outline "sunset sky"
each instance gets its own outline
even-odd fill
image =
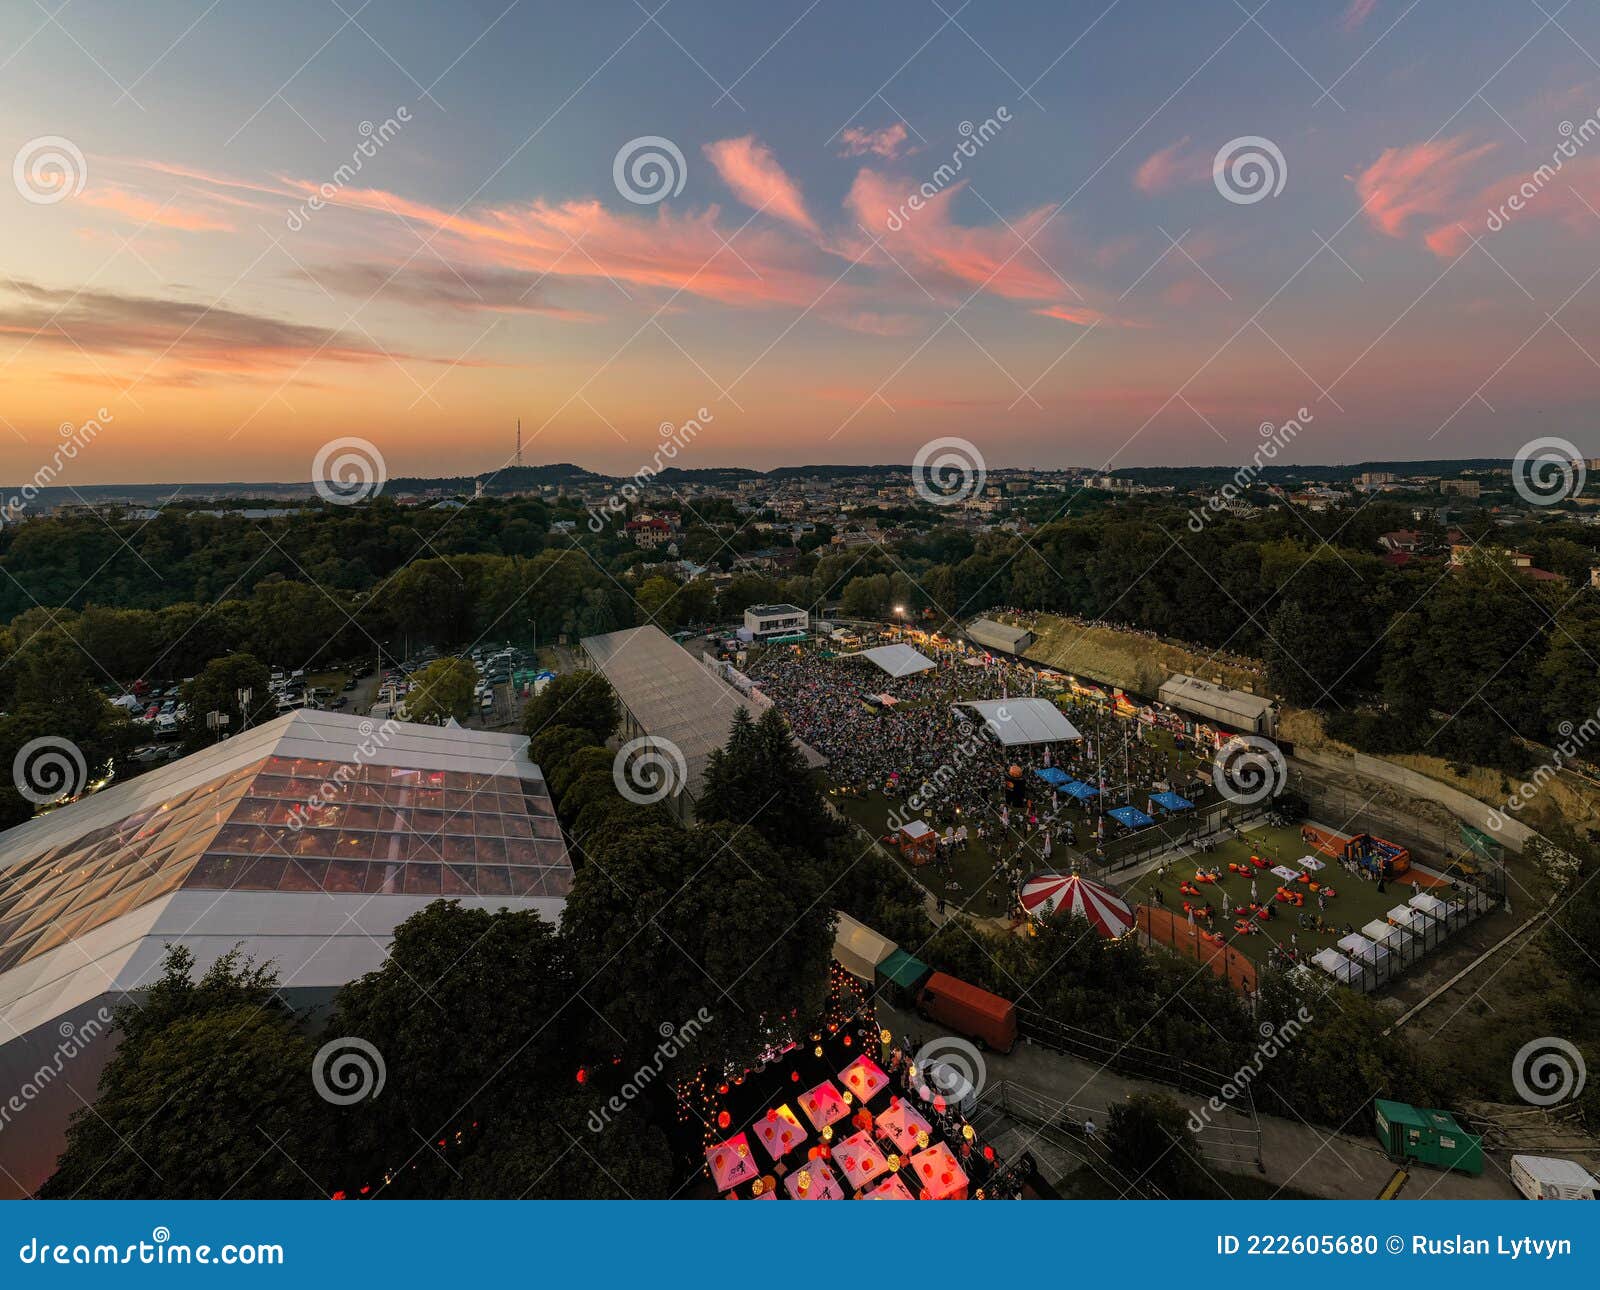
[[[306,479],[319,446],[346,434],[376,442],[392,475],[481,473],[506,463],[520,416],[527,458],[630,473],[649,460],[662,425],[711,412],[682,466],[907,461],[931,438],[958,434],[979,446],[990,467],[1245,462],[1264,423],[1313,414],[1288,456],[1302,462],[1511,454],[1533,434],[1561,434],[1593,452],[1600,355],[1600,5],[1556,0],[986,0],[653,0],[568,4],[505,0],[18,0],[0,7],[0,96],[12,182],[0,194],[0,482],[21,482],[51,458],[62,425],[109,413],[107,428],[57,482]],[[1284,161],[1260,200],[1212,174],[1218,150],[1248,136],[1267,140]],[[646,136],[671,143],[669,193],[618,188],[618,152]]]

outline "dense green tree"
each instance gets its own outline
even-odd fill
[[[1198,1138],[1188,1123],[1188,1113],[1181,1104],[1167,1095],[1137,1092],[1110,1107],[1105,1135],[1114,1180],[1119,1187],[1140,1195],[1148,1187],[1167,1199],[1189,1199],[1213,1195],[1214,1190],[1202,1160]]]
[[[276,715],[275,699],[270,689],[270,673],[264,664],[251,655],[240,653],[214,659],[192,680],[184,684],[180,693],[187,712],[181,727],[185,751],[192,751],[214,744],[221,738],[260,724]],[[207,725],[208,713],[225,713],[229,722],[219,731]],[[250,696],[248,703],[241,703],[240,695],[248,690]]]
[[[547,729],[556,726],[571,727],[586,731],[597,744],[608,739],[616,727],[619,714],[615,693],[602,674],[593,671],[582,670],[562,674],[550,680],[525,706],[523,714],[523,731],[531,736],[537,736]]]
[[[471,660],[459,658],[441,658],[431,662],[413,677],[411,687],[404,701],[406,719],[425,724],[442,725],[452,718],[460,722],[472,714],[478,673]]]
[[[73,1114],[59,1168],[40,1190],[42,1198],[134,1199],[309,1198],[327,1196],[329,1107],[312,1082],[316,1045],[279,1000],[274,972],[230,952],[195,981],[192,955],[181,946],[169,949],[161,976],[143,1004],[124,1004],[115,1014],[121,1044],[102,1072],[95,1102]]]

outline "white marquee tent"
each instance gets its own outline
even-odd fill
[[[1081,740],[1081,733],[1049,699],[1026,697],[1008,699],[980,701],[956,705],[976,711],[995,738],[1006,747]]]

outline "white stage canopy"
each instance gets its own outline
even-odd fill
[[[957,705],[977,712],[991,732],[1004,747],[1080,740],[1081,733],[1049,699],[1018,697],[1010,699],[973,702]]]
[[[896,643],[859,652],[851,657],[865,657],[881,668],[885,673],[897,679],[936,667],[936,663],[911,646],[901,643]]]

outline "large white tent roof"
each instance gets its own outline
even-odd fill
[[[934,662],[913,647],[903,643],[896,643],[861,651],[851,656],[867,658],[892,677],[900,678],[936,667]]]
[[[957,705],[977,712],[996,739],[1006,747],[1080,740],[1081,734],[1052,701],[1041,698],[1020,697],[1012,699],[980,701]]]

